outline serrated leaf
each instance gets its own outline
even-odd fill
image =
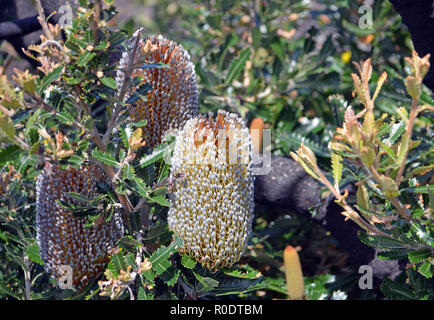
[[[339,189],[339,185],[342,175],[343,166],[342,163],[342,157],[339,155],[335,153],[332,153],[331,158],[332,162],[333,178],[334,176],[335,187],[338,191]]]
[[[410,229],[423,243],[427,244],[432,247],[434,247],[434,238],[430,236],[427,232],[423,230],[421,226],[412,221],[411,222],[411,229]]]
[[[114,275],[119,275],[121,269],[122,270],[126,271],[127,270],[127,266],[122,253],[120,252],[111,257],[111,261],[109,264],[108,268],[112,271],[113,271]]]
[[[212,292],[219,296],[235,294],[242,294],[253,291],[262,290],[266,289],[270,286],[270,282],[262,277],[263,278],[253,280],[251,279],[239,279],[233,278],[229,281],[222,281],[219,286],[215,288]]]
[[[120,167],[120,165],[114,157],[107,153],[94,149],[92,152],[92,157],[99,161],[107,165],[118,167]]]
[[[91,52],[87,51],[87,52],[82,53],[77,61],[77,65],[81,67],[84,66],[97,55],[96,54],[95,52]]]
[[[10,117],[6,114],[3,114],[0,110],[0,142],[13,142],[15,137],[15,130],[13,122]]]
[[[171,265],[169,258],[172,254],[176,252],[183,244],[183,240],[181,238],[175,237],[175,240],[167,247],[163,246],[158,249],[151,255],[150,260],[152,264],[152,270],[158,275],[160,275],[168,269]]]
[[[419,250],[414,250],[410,252],[409,252],[408,256],[409,260],[413,263],[416,263],[421,262],[421,261],[426,259],[432,255],[430,254],[432,254],[430,249],[421,249]]]
[[[423,276],[429,279],[432,278],[432,277],[434,273],[434,266],[428,261],[427,261],[421,265],[418,270]]]
[[[193,259],[187,255],[183,254],[185,255],[182,256],[181,263],[185,268],[190,269],[194,269],[195,265],[196,267],[197,262]]]
[[[216,280],[209,277],[204,277],[199,274],[195,272],[193,272],[195,277],[199,282],[200,284],[197,289],[197,291],[204,293],[212,290],[218,286],[219,285],[219,281]]]
[[[358,189],[356,193],[357,203],[358,206],[368,210],[370,209],[370,201],[368,192],[366,188],[363,184],[359,184]]]
[[[56,68],[51,72],[43,78],[40,86],[38,89],[38,94],[41,95],[51,83],[59,78],[63,70],[63,66],[60,66]]]
[[[417,296],[412,292],[408,286],[397,281],[393,281],[387,278],[385,278],[382,285],[381,286],[381,291],[388,297],[396,299],[417,299]]]
[[[370,246],[381,249],[402,249],[406,247],[406,243],[399,240],[383,236],[376,236],[368,235],[364,232],[359,232],[358,236],[361,241],[367,245]]]
[[[173,287],[177,282],[180,274],[180,270],[176,268],[172,265],[170,265],[170,267],[164,272],[159,276],[169,287]]]
[[[261,277],[262,276],[261,272],[260,272],[256,270],[252,270],[244,272],[243,272],[240,270],[225,270],[224,273],[229,276],[238,278],[247,279],[257,279]]]
[[[34,244],[29,246],[28,246],[26,250],[26,254],[30,260],[41,265],[43,265],[43,261],[40,256],[38,244]]]
[[[140,196],[144,197],[148,197],[148,192],[150,191],[150,187],[146,185],[146,183],[140,178],[130,172],[131,174],[130,176],[134,184],[132,187]]]
[[[73,116],[66,111],[64,110],[55,115],[58,120],[62,123],[66,125],[71,125],[75,120]]]
[[[154,149],[152,153],[143,157],[139,162],[140,167],[145,167],[160,160],[164,158],[165,153],[167,145],[165,144],[161,144]]]

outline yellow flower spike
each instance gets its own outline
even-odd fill
[[[216,121],[211,118],[200,117],[189,120],[177,136],[171,163],[171,180],[173,184],[173,191],[171,195],[171,206],[168,213],[168,221],[169,227],[176,235],[184,240],[184,245],[179,252],[187,254],[210,270],[215,271],[226,266],[230,266],[241,258],[250,236],[254,207],[254,178],[252,167],[252,144],[248,129],[240,117],[219,109]]]
[[[262,140],[263,136],[264,122],[261,118],[257,117],[252,120],[250,127],[250,133],[252,138],[252,142],[254,150],[256,153],[260,153],[262,149]]]
[[[291,300],[299,300],[303,299],[304,295],[304,283],[301,265],[299,259],[297,251],[291,246],[287,246],[284,251],[284,264],[286,280],[288,295]]]

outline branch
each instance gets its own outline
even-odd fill
[[[49,40],[55,40],[48,26],[42,5],[40,0],[36,0],[36,2],[38,9],[39,16],[37,18],[42,27],[44,31],[44,32]]]

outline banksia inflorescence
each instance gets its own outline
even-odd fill
[[[85,228],[86,218],[75,217],[73,213],[63,207],[57,200],[73,204],[77,200],[71,199],[68,195],[69,191],[78,193],[90,199],[97,195],[97,181],[106,181],[103,171],[99,167],[92,165],[86,165],[77,169],[73,168],[62,169],[57,165],[47,163],[44,170],[39,176],[37,182],[37,214],[36,218],[37,226],[37,238],[41,255],[46,271],[56,278],[66,277],[65,273],[68,269],[72,271],[72,285],[80,288],[85,286],[89,281],[103,271],[105,264],[109,261],[108,253],[116,244],[123,233],[123,226],[119,213],[114,213],[108,221],[100,221],[89,228]]]
[[[184,240],[184,245],[180,252],[185,253],[194,258],[205,267],[213,271],[231,265],[239,260],[245,249],[251,233],[254,207],[254,177],[252,173],[252,147],[249,131],[242,120],[236,115],[219,110],[215,123],[211,117],[207,118],[201,117],[190,119],[177,136],[173,156],[171,160],[171,175],[172,201],[168,216],[169,227],[176,235]]]
[[[187,120],[198,115],[198,94],[194,64],[190,61],[190,57],[187,51],[180,45],[165,38],[161,36],[153,36],[145,40],[145,47],[151,47],[152,49],[146,59],[152,63],[161,63],[171,65],[167,68],[138,68],[132,73],[133,78],[139,76],[143,77],[143,80],[138,87],[145,83],[149,83],[153,87],[146,95],[146,101],[139,99],[130,107],[130,115],[133,121],[147,120],[147,124],[144,128],[145,141],[149,147],[153,147],[159,143],[166,130],[182,128]]]

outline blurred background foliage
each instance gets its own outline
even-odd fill
[[[130,36],[140,26],[145,26],[147,34],[160,34],[183,45],[189,52],[196,67],[200,97],[200,112],[204,113],[222,108],[238,113],[249,121],[259,116],[272,131],[272,149],[274,154],[286,156],[303,142],[315,152],[324,168],[328,167],[330,154],[327,146],[336,127],[341,126],[345,107],[349,104],[356,104],[351,77],[354,67],[351,62],[372,58],[374,81],[383,71],[387,71],[389,78],[376,102],[377,112],[396,113],[396,101],[409,108],[411,101],[406,94],[402,78],[404,71],[404,57],[411,55],[412,45],[410,36],[388,0],[373,1],[373,29],[358,29],[360,0],[328,0],[320,1],[298,0],[221,0],[207,1],[169,0],[119,0],[114,3],[119,11],[118,24]],[[306,299],[375,299],[383,296],[379,290],[360,290],[357,285],[360,275],[347,254],[328,233],[310,219],[295,216],[285,210],[258,205],[255,212],[254,233],[248,250],[238,265],[244,272],[259,270],[268,282],[266,286],[224,297],[234,297],[255,299],[286,298],[283,265],[283,249],[288,245],[301,248],[300,255],[306,282]],[[84,298],[70,292],[42,286],[49,281],[40,264],[29,262],[27,256],[37,260],[34,224],[35,200],[34,181],[40,165],[36,156],[23,159],[20,165],[14,167],[8,196],[0,196],[3,204],[13,203],[13,211],[0,213],[0,260],[7,262],[0,264],[0,297],[24,298],[23,270],[34,270],[32,298]],[[1,174],[12,171],[7,169],[6,158],[0,153]],[[398,290],[389,290],[389,298],[407,298]],[[407,285],[404,279],[395,286],[402,288]],[[158,298],[177,298],[164,293]]]

